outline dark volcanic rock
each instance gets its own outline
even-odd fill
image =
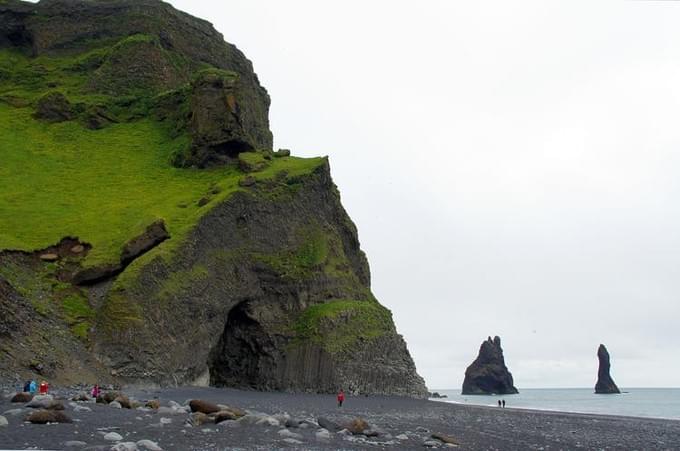
[[[600,344],[597,353],[599,362],[598,375],[598,379],[595,388],[595,393],[600,394],[617,394],[621,392],[614,382],[610,374],[610,356],[606,348],[603,344]]]
[[[220,407],[215,404],[202,400],[191,400],[189,404],[192,412],[199,412],[203,413],[208,414],[216,413],[221,411]]]
[[[242,97],[242,91],[240,78],[236,76],[231,76],[227,73],[203,72],[192,84],[192,89],[190,101],[192,116],[189,126],[193,139],[192,154],[184,164],[203,167],[220,162],[224,157],[236,157],[239,153],[252,150],[258,147],[268,147],[269,143],[259,141],[257,130],[248,126],[247,118],[249,105]]]
[[[513,386],[513,379],[505,364],[502,350],[500,337],[496,336],[492,341],[491,337],[482,343],[478,356],[474,362],[467,368],[462,390],[462,394],[515,394],[519,391]]]
[[[0,321],[0,337],[10,338],[18,331],[24,328],[29,321],[30,316],[32,309],[28,302],[21,295],[10,283],[0,276],[0,317],[3,321]],[[27,393],[18,393],[17,396],[31,395]],[[28,402],[26,401],[16,401],[19,402]]]
[[[0,3],[0,48],[7,47],[17,48],[29,51],[32,46],[32,37],[26,26],[26,20],[31,14],[32,5],[26,2],[21,2],[14,0]]]
[[[147,227],[143,234],[131,240],[124,245],[120,260],[122,265],[127,265],[135,259],[164,241],[170,238],[170,236],[163,220],[158,220]]]
[[[351,299],[357,302],[376,302],[370,294],[370,275],[366,257],[360,249],[356,229],[342,207],[338,193],[331,179],[328,164],[324,163],[311,174],[296,179],[297,187],[291,192],[285,182],[278,189],[286,195],[273,196],[255,189],[237,193],[216,205],[203,217],[178,250],[182,258],[172,260],[152,259],[140,267],[138,280],[121,292],[113,291],[108,294],[112,307],[106,303],[101,307],[104,315],[112,308],[119,313],[123,301],[132,306],[129,311],[138,318],[123,334],[100,327],[94,346],[108,367],[129,382],[186,383],[208,379],[212,385],[274,390],[288,390],[336,393],[339,387],[351,394],[369,393],[427,397],[424,381],[418,375],[403,338],[397,333],[391,320],[372,337],[356,336],[350,340],[342,336],[345,330],[351,331],[353,318],[346,314],[324,324],[329,335],[345,339],[349,344],[346,349],[329,350],[313,342],[296,339],[295,320],[308,306],[321,304],[327,299]],[[290,271],[265,256],[287,255],[310,241],[310,236],[326,242],[328,255],[342,255],[344,266],[326,273],[322,265]],[[168,279],[187,281],[171,290],[160,291]],[[191,277],[198,267],[204,277]],[[195,327],[187,334],[188,318]]]
[[[176,90],[175,94],[163,96],[167,102],[161,102],[161,117],[172,118],[180,129],[188,131],[192,139],[190,146],[176,158],[176,165],[202,167],[221,163],[230,154],[247,149],[271,149],[273,140],[268,117],[270,97],[261,85],[250,61],[234,46],[226,42],[210,23],[174,9],[170,4],[156,0],[112,0],[108,1],[44,0],[36,4],[14,1],[0,2],[0,48],[16,48],[35,55],[71,55],[118,42],[104,55],[87,59],[78,69],[87,72],[89,89],[100,94],[117,95],[166,92]],[[53,98],[43,107],[39,107],[38,116],[51,121],[70,120],[74,111],[61,99]],[[97,112],[88,112],[83,119],[88,128],[100,128],[112,119]],[[195,74],[208,65],[217,69]],[[50,107],[58,100],[58,108]]]
[[[75,118],[76,114],[73,106],[63,94],[59,92],[52,92],[45,95],[38,100],[34,117],[49,122],[62,122],[71,120]]]
[[[336,423],[324,417],[318,417],[317,422],[320,427],[325,429],[331,432],[335,432],[339,431],[343,428],[342,427]]]

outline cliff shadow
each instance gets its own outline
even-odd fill
[[[253,300],[243,300],[229,311],[222,335],[208,356],[209,380],[210,386],[244,388],[262,390],[283,390],[321,392],[333,392],[338,388],[336,366],[331,355],[319,346],[311,343],[297,344],[282,336],[269,332],[258,319],[258,307]]]
[[[216,346],[211,350],[208,360],[208,366],[210,374],[210,385],[215,386],[241,387],[248,388],[274,388],[268,376],[275,365],[274,353],[275,347],[273,342],[260,323],[250,313],[250,300],[244,300],[231,309],[228,315],[224,330]]]

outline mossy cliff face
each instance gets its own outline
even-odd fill
[[[344,212],[325,161],[310,174],[293,179],[282,173],[277,179],[259,182],[216,206],[202,218],[172,259],[146,256],[130,274],[114,281],[102,306],[97,335],[97,353],[118,376],[126,379],[186,383],[203,378],[215,385],[244,386],[250,388],[331,391],[344,387],[352,392],[422,395],[424,388],[400,336],[396,332],[389,311],[379,305],[370,293],[368,266],[364,255],[359,249],[355,227]],[[121,310],[129,313],[124,321],[120,321]]]
[[[297,391],[372,393],[426,396],[425,387],[388,310],[371,295],[368,263],[359,245],[355,227],[342,207],[326,158],[302,159],[271,151],[272,140],[268,125],[269,98],[252,69],[252,64],[209,25],[158,1],[109,1],[43,0],[36,5],[15,1],[0,2],[0,143],[4,163],[0,171],[0,378],[48,377],[61,382],[100,381],[160,384],[210,383],[214,385]]]

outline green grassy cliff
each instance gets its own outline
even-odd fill
[[[353,392],[423,396],[426,390],[388,312],[371,294],[368,264],[358,242],[356,228],[343,209],[325,158],[295,158],[287,151],[273,152],[268,120],[269,98],[247,59],[208,24],[155,0],[81,1],[44,0],[35,5],[19,1],[0,2],[0,311],[6,319],[0,331],[1,378],[38,375],[64,381],[103,380],[168,384],[201,383],[281,390],[335,391],[340,385]]]

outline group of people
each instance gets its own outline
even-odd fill
[[[23,391],[29,393],[33,395],[37,393],[41,395],[45,395],[49,393],[49,384],[44,380],[38,385],[35,380],[31,380],[24,383]],[[91,390],[91,394],[93,398],[97,398],[100,394],[101,390],[98,384],[95,384]]]
[[[46,395],[49,391],[49,384],[44,380],[38,385],[35,380],[26,381],[26,382],[23,388],[23,391],[28,393],[35,394],[36,392],[41,395]]]
[[[498,407],[506,408],[505,407],[506,403],[504,399],[502,400],[499,399],[498,402]]]

